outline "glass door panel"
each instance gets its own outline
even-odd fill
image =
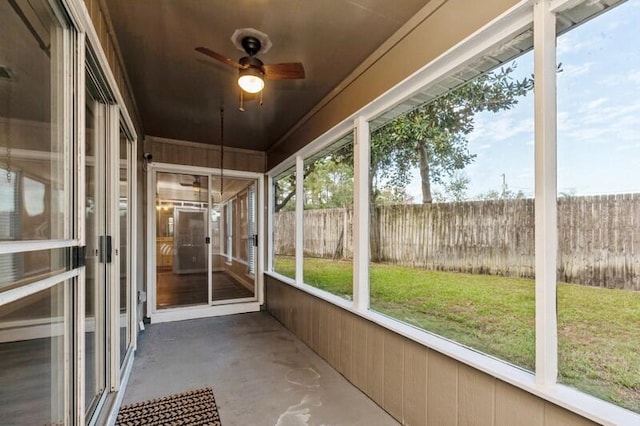
[[[208,304],[208,268],[206,239],[208,235],[208,176],[158,172],[156,183],[156,309],[162,309],[203,304]]]
[[[232,178],[215,176],[212,180],[211,198],[212,202],[210,221],[212,243],[210,248],[212,269],[211,278],[211,304],[219,304],[255,298],[255,270],[256,254],[255,247],[257,243],[255,180],[251,179]]]
[[[14,334],[19,334],[20,338],[6,338],[7,334],[0,341],[0,416],[0,423],[16,425],[55,425],[64,424],[65,412],[65,337],[69,332],[69,322],[65,315],[68,302],[67,290],[69,282],[65,281],[10,303],[0,306],[0,329],[14,329]]]
[[[41,241],[71,238],[70,226],[72,214],[69,208],[72,190],[68,172],[69,160],[63,135],[64,123],[61,106],[63,99],[62,95],[69,86],[69,73],[64,72],[63,24],[59,22],[55,12],[46,1],[38,0],[29,2],[5,1],[0,2],[0,62],[8,75],[0,79],[0,241],[36,240]]]
[[[87,418],[91,417],[106,388],[107,366],[107,293],[108,271],[105,263],[100,262],[101,236],[106,235],[107,218],[106,177],[106,158],[105,154],[106,136],[105,105],[94,100],[90,83],[92,78],[86,76],[89,89],[87,94],[86,117],[85,158],[86,228],[86,268],[85,291],[85,411]]]
[[[71,371],[75,363],[71,317],[73,288],[79,280],[59,275],[72,270],[68,254],[76,236],[73,225],[77,219],[72,208],[75,192],[73,175],[75,154],[74,139],[66,132],[72,128],[72,118],[65,107],[66,95],[74,90],[72,64],[75,57],[75,34],[57,3],[44,0],[0,1],[0,62],[3,68],[0,83],[0,243],[4,249],[0,259],[0,406],[0,424],[25,425],[56,425],[69,423],[73,401],[73,383]],[[30,241],[31,249],[16,243],[20,241]],[[63,249],[59,240],[65,240]]]
[[[130,231],[129,226],[130,220],[129,197],[129,163],[130,143],[124,132],[120,131],[119,162],[119,233],[120,245],[119,286],[120,290],[119,297],[119,311],[118,320],[120,336],[120,364],[122,365],[131,342],[131,337],[130,326],[131,322],[130,273],[130,259],[128,247],[129,241],[128,235]]]

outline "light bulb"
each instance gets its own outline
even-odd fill
[[[245,91],[249,93],[257,93],[261,91],[264,87],[264,83],[263,79],[258,76],[249,74],[245,74],[240,76],[238,80],[239,86]]]

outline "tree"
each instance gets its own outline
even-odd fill
[[[433,200],[440,202],[452,201],[457,202],[461,202],[467,199],[466,193],[469,182],[469,178],[461,172],[456,172],[444,185],[444,194],[436,191],[433,192]]]
[[[353,166],[343,161],[337,161],[333,154],[329,154],[313,162],[313,172],[308,174],[304,183],[305,192],[304,209],[310,209],[333,208],[340,208],[353,205]]]
[[[304,168],[304,209],[327,208],[338,208],[353,205],[353,144],[349,143],[339,147],[334,151],[306,164]],[[296,191],[295,173],[291,172],[275,182],[275,211],[295,211],[295,205],[292,201]],[[351,157],[351,161],[347,161],[347,157]]]
[[[527,198],[522,190],[515,192],[508,189],[504,190],[504,189],[500,191],[496,190],[490,190],[486,193],[480,194],[476,197],[480,200],[490,201],[491,200],[519,200]]]
[[[292,173],[279,179],[274,183],[275,199],[275,212],[286,211],[295,211],[295,203],[291,201],[295,195],[296,182],[295,181],[295,174]]]
[[[420,173],[423,203],[431,203],[433,199],[432,192],[432,184],[437,183],[446,185],[453,178],[449,186],[457,191],[454,197],[459,197],[466,187],[468,180],[456,180],[456,173],[472,162],[476,155],[469,153],[466,136],[474,130],[474,117],[478,112],[487,111],[497,112],[510,109],[518,103],[518,97],[526,95],[533,87],[533,79],[513,80],[512,73],[517,68],[514,62],[511,66],[483,75],[395,119],[372,133],[371,140],[371,163],[369,177],[372,204],[376,204],[374,185],[382,183],[383,187],[405,188],[411,179],[411,171],[417,167]]]
[[[415,169],[420,170],[422,202],[426,204],[433,201],[432,187],[433,183],[442,185],[449,196],[439,195],[444,199],[464,200],[469,180],[459,172],[476,158],[468,149],[466,136],[473,131],[475,114],[484,111],[496,112],[510,109],[518,103],[518,98],[527,94],[533,87],[533,78],[514,79],[512,75],[517,65],[513,62],[510,66],[482,75],[447,93],[400,116],[372,132],[369,175],[370,205],[404,203],[412,201],[406,190]],[[306,206],[328,207],[337,201],[328,200],[331,196],[328,185],[331,181],[327,167],[340,170],[340,165],[349,167],[353,179],[353,145],[349,144],[338,149],[327,156],[310,164],[305,167],[305,188],[309,189],[305,198],[311,200]],[[276,211],[292,209],[292,204],[287,204],[295,193],[295,183],[291,176],[276,183]]]

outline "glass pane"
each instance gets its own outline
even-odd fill
[[[208,176],[167,173],[157,173],[156,228],[156,277],[157,307],[161,309],[173,307],[201,304],[208,304],[208,276],[207,246],[204,239],[208,236]]]
[[[235,200],[234,207],[235,205],[233,223],[235,224],[233,236],[234,234],[234,257],[239,260],[246,263],[248,256],[247,246],[248,232],[248,202],[247,191],[245,190],[235,196]]]
[[[274,179],[274,197],[273,240],[273,267],[274,271],[285,276],[295,279],[295,226],[296,184],[295,169],[291,169],[278,178]]]
[[[445,76],[421,91],[420,96],[430,100],[412,108],[412,101],[393,109],[407,111],[371,130],[370,175],[370,305],[372,309],[465,346],[529,370],[535,368],[534,249],[534,209],[533,88],[533,53],[521,53],[531,46],[531,31],[527,30],[493,52],[472,61],[454,74]],[[497,68],[487,70],[487,64],[501,63]],[[393,115],[393,110],[381,116]]]
[[[305,161],[303,230],[304,246],[303,281],[307,284],[351,300],[353,295],[353,259],[352,236],[353,202],[353,136],[349,134],[312,158]]]
[[[7,330],[12,329],[13,333],[7,333],[0,346],[0,416],[4,424],[25,425],[64,425],[65,379],[65,357],[64,338],[67,331],[67,324],[64,317],[65,309],[65,284],[61,283],[51,288],[0,307],[0,329]]]
[[[85,112],[86,116],[85,137],[85,199],[86,259],[85,295],[85,411],[87,418],[91,418],[101,394],[105,391],[107,370],[106,360],[107,342],[106,320],[107,300],[106,292],[107,272],[105,264],[99,262],[99,236],[106,234],[106,210],[105,167],[104,145],[106,133],[104,115],[105,107],[93,99],[91,93],[97,91],[92,89],[91,78],[87,77],[88,92],[87,91]]]
[[[563,70],[558,76],[558,226],[559,230],[558,309],[559,381],[603,399],[640,413],[640,249],[637,243],[640,239],[640,162],[640,54],[637,43],[640,38],[640,0],[630,0],[567,32],[558,38],[557,59]]]
[[[120,145],[119,149],[120,155],[119,178],[119,206],[120,250],[119,254],[120,258],[120,309],[118,322],[120,330],[120,363],[124,362],[124,359],[130,344],[130,319],[131,313],[129,291],[130,287],[129,266],[129,231],[128,227],[130,222],[129,199],[129,141],[125,134],[121,131],[120,136]]]
[[[0,2],[0,65],[6,70],[0,78],[0,191],[0,241],[63,239],[71,237],[67,226],[70,216],[70,186],[64,170],[70,168],[63,138],[62,94],[70,87],[68,79],[63,72],[62,27],[46,1],[35,1],[29,2]]]
[[[225,177],[221,180],[219,176],[214,176],[212,180],[211,195],[212,199],[211,226],[212,271],[211,292],[212,301],[218,302],[226,300],[253,298],[255,289],[255,277],[250,274],[250,257],[253,242],[251,222],[250,193],[255,181],[251,180]],[[224,214],[224,218],[220,212],[220,205]],[[219,249],[224,246],[224,250]]]
[[[66,255],[67,249],[62,247],[61,249],[43,250],[19,253],[0,254],[0,291],[7,290],[21,286],[41,280],[68,270],[70,266]]]
[[[255,275],[256,270],[258,238],[257,217],[257,205],[256,186],[254,183],[248,190],[248,233],[249,233],[247,242],[249,254],[248,259],[248,275]]]

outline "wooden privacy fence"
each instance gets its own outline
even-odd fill
[[[442,203],[427,205],[399,205],[378,207],[374,209],[370,223],[372,237],[370,250],[371,260],[381,262],[439,270],[534,278],[534,201],[530,199]],[[600,287],[640,290],[640,193],[560,198],[558,208],[558,277],[561,281]],[[352,209],[325,209],[304,211],[304,255],[310,257],[348,259],[352,258]],[[275,215],[275,232],[274,247],[276,255],[295,255],[295,218],[293,212],[282,212]]]

